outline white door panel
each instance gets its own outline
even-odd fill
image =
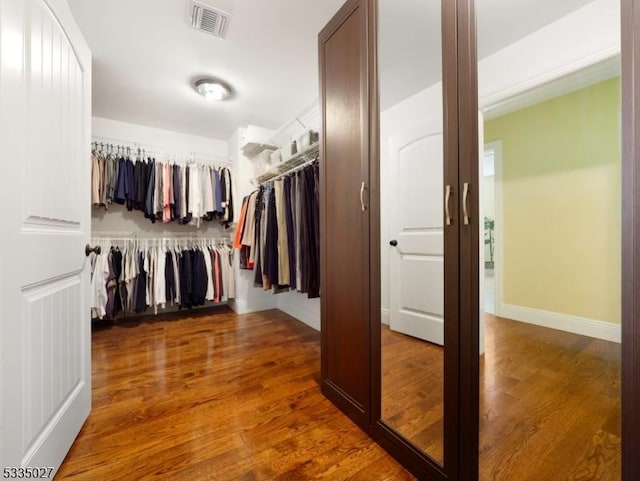
[[[418,280],[435,280],[442,279],[444,275],[443,258],[436,258],[405,256],[401,262],[402,289],[401,300],[401,309],[413,310],[417,313],[442,318],[444,314],[444,282],[425,283]]]
[[[88,275],[83,250],[90,237],[90,186],[91,54],[71,16],[66,0],[0,0],[0,157],[6,184],[0,195],[4,209],[1,251],[0,288],[2,292],[0,328],[0,459],[2,467],[33,466],[58,468],[89,413],[91,402],[90,324],[87,297]]]
[[[393,188],[401,214],[394,216],[394,205],[388,206],[391,220],[391,235],[397,242],[390,255],[390,319],[389,324],[391,329],[441,345],[444,341],[444,257],[443,214],[443,145],[442,126],[438,121],[418,127],[390,141],[390,156],[395,175]]]
[[[436,227],[442,228],[442,198],[433,196],[433,192],[440,192],[442,188],[442,135],[437,135],[420,138],[406,145],[402,146],[392,143],[392,148],[397,149],[400,183],[402,190],[398,192],[400,203],[400,226],[403,231]],[[423,176],[419,173],[429,173]]]
[[[427,230],[398,233],[396,238],[402,240],[398,244],[397,249],[400,254],[404,256],[409,255],[426,255],[441,256],[444,254],[443,235],[442,229],[436,229],[432,231]]]
[[[444,345],[444,321],[440,318],[423,315],[417,315],[412,311],[403,309],[397,319],[393,330],[416,338],[425,340],[431,343],[439,345]]]
[[[432,192],[442,190],[443,167],[442,156],[442,135],[436,135],[419,138],[402,147],[392,144],[392,148],[397,149],[396,153],[400,157],[397,164],[400,174],[400,183],[402,190],[398,192],[401,203],[401,222],[400,227],[403,232],[419,229],[437,227],[442,228],[442,215],[443,201],[442,196],[435,197]]]

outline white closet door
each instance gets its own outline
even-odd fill
[[[390,140],[390,153],[393,164],[395,197],[393,201],[391,221],[392,236],[396,244],[390,255],[390,329],[440,345],[444,345],[444,243],[443,220],[443,137],[441,121],[435,121],[408,131]]]
[[[0,462],[1,468],[25,466],[58,468],[89,413],[91,402],[91,380],[90,323],[87,296],[89,270],[83,250],[90,237],[90,174],[91,54],[71,16],[66,0],[0,0],[0,166],[3,180],[0,192],[1,219],[0,270]]]

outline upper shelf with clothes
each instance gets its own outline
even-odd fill
[[[242,147],[243,154],[252,161],[254,172],[253,184],[258,185],[278,177],[285,175],[301,166],[318,158],[319,142],[319,133],[321,118],[318,99],[317,99],[276,131],[249,126],[242,140],[244,143]]]
[[[125,205],[128,211],[136,210],[141,211],[152,223],[159,222],[165,223],[174,222],[178,224],[200,227],[202,221],[217,221],[227,228],[234,222],[233,201],[233,184],[231,170],[225,166],[217,166],[212,162],[190,159],[183,163],[174,158],[161,161],[139,150],[132,152],[130,148],[119,145],[105,149],[101,142],[94,142],[92,152],[92,205],[107,209],[112,203]]]
[[[292,155],[287,159],[270,165],[264,172],[256,177],[253,181],[254,185],[259,185],[263,183],[283,176],[299,168],[308,163],[315,161],[319,156],[319,142],[315,140],[315,142]]]

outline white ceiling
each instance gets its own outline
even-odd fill
[[[232,14],[227,37],[223,40],[191,29],[186,22],[187,0],[68,0],[72,11],[93,52],[93,115],[226,140],[238,127],[252,124],[276,129],[295,116],[318,97],[317,34],[345,0],[207,0],[210,4]],[[380,0],[380,68],[382,107],[391,105],[431,85],[440,78],[439,69],[432,68],[440,59],[439,0]],[[484,57],[591,1],[587,0],[477,0],[479,57]],[[194,77],[216,75],[231,84],[236,92],[232,100],[220,103],[207,102],[190,87]]]
[[[381,107],[385,109],[441,80],[442,79],[441,56],[440,0],[379,0],[379,66]],[[476,0],[478,56],[480,60],[594,0]]]
[[[93,53],[93,115],[203,136],[226,139],[239,127],[251,124],[276,129],[318,98],[317,35],[342,4],[343,0],[214,0],[207,2],[232,14],[227,37],[223,40],[192,29],[186,23],[187,0],[68,0],[73,14]],[[217,76],[231,84],[236,92],[232,100],[225,102],[207,102],[191,88],[192,78],[204,75]]]

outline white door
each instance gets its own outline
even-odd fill
[[[386,206],[390,215],[391,240],[390,269],[390,329],[440,345],[444,345],[444,254],[443,215],[444,194],[443,183],[443,144],[442,123],[440,121],[423,125],[390,140],[390,157],[394,174],[393,187],[394,196],[390,206]]]
[[[56,471],[88,415],[91,404],[91,380],[90,322],[87,304],[88,269],[83,251],[90,236],[90,175],[91,57],[89,50],[73,20],[66,0],[0,0],[0,164],[3,182],[0,197],[2,207],[0,257],[0,469],[11,467],[50,467]]]

